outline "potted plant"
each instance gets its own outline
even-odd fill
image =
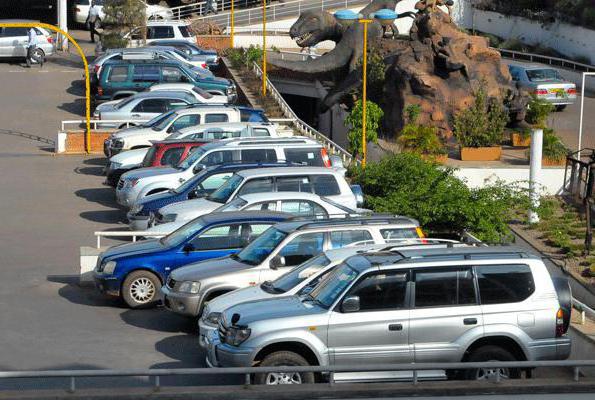
[[[503,106],[499,100],[494,98],[488,98],[485,90],[481,84],[480,88],[474,92],[474,103],[468,108],[457,114],[454,118],[454,134],[461,147],[461,159],[464,161],[492,161],[499,160],[501,156],[501,144],[505,127],[508,121],[508,116]]]
[[[570,151],[556,134],[552,128],[545,128],[543,135],[542,160],[542,166],[563,166],[566,162],[566,157]],[[530,152],[527,150],[527,157],[530,158]]]
[[[532,94],[531,99],[528,105],[525,120],[530,125],[535,128],[545,128],[547,118],[551,112],[553,112],[555,108],[552,104],[543,100]],[[525,130],[511,132],[511,138],[512,146],[517,147],[526,147],[530,146],[531,140],[531,133],[529,129],[523,129]]]
[[[512,130],[510,133],[510,140],[513,147],[529,147],[531,143],[531,134],[530,130],[526,129],[521,129],[517,130]]]
[[[397,140],[403,151],[419,154],[423,159],[435,161],[444,164],[447,160],[447,153],[445,145],[439,136],[437,127],[434,127],[416,124],[420,109],[418,105],[409,105],[405,110],[408,122],[404,127]]]

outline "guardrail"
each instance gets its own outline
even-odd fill
[[[136,126],[147,121],[131,120],[91,120],[91,128],[97,130],[100,125],[119,125],[117,126],[125,125],[127,128],[132,126]],[[61,131],[65,131],[67,126],[71,126],[71,128],[80,128],[82,124],[86,124],[86,120],[65,120],[61,122]]]
[[[561,58],[542,55],[511,50],[496,48],[492,47],[492,49],[499,51],[502,57],[522,60],[527,60],[531,62],[537,62],[545,64],[561,66],[561,67],[581,71],[590,72],[595,71],[595,66],[576,62]]]
[[[285,116],[293,120],[293,124],[296,130],[303,135],[311,137],[321,142],[330,153],[336,155],[340,156],[344,164],[347,165],[354,161],[352,155],[347,151],[320,132],[310,126],[299,118],[285,101],[275,87],[267,77],[266,83],[265,83],[271,97],[275,100]],[[262,79],[263,72],[257,63],[253,63],[252,68],[256,76]]]
[[[296,17],[302,12],[308,10],[324,10],[342,8],[348,8],[355,5],[369,3],[370,0],[298,0],[294,1],[281,3],[273,3],[266,6],[267,21],[274,22],[278,20]],[[235,9],[234,14],[234,22],[236,26],[260,23],[262,20],[262,6],[244,9]],[[226,11],[214,15],[210,15],[190,18],[192,22],[197,21],[203,21],[223,26],[230,26],[230,12]],[[223,2],[224,9],[228,9],[229,2]],[[240,0],[235,0],[234,5],[244,3]]]
[[[527,361],[505,362],[433,363],[423,363],[338,366],[274,366],[260,367],[206,368],[154,369],[87,370],[14,371],[0,372],[0,379],[16,379],[69,378],[69,391],[72,393],[76,391],[76,378],[131,377],[154,377],[153,384],[154,389],[159,390],[162,386],[159,378],[167,376],[241,375],[245,375],[244,385],[251,385],[251,374],[278,372],[283,373],[309,372],[318,373],[325,373],[329,375],[329,384],[322,383],[318,385],[335,385],[334,374],[342,372],[380,372],[411,371],[413,385],[419,385],[418,373],[422,371],[447,370],[490,369],[495,371],[495,382],[501,382],[501,369],[510,368],[528,369],[533,368],[552,368],[567,367],[573,369],[573,382],[579,382],[581,368],[590,367],[595,367],[595,360],[567,360],[565,361]]]
[[[138,237],[150,237],[154,238],[161,237],[168,235],[169,234],[164,232],[142,231],[97,231],[93,233],[97,238],[97,249],[101,248],[101,237],[132,237],[132,241],[136,242]]]

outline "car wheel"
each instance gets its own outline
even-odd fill
[[[567,105],[560,105],[556,106],[556,111],[559,112],[564,111],[562,110],[566,109]]]
[[[42,49],[38,47],[33,51],[32,58],[34,60],[38,63],[45,59],[45,53]]]
[[[467,380],[490,380],[495,379],[499,371],[500,379],[518,379],[520,376],[520,370],[515,368],[481,368],[479,369],[471,369],[465,370],[464,375]],[[508,351],[498,346],[490,346],[481,347],[472,352],[467,361],[468,362],[476,362],[517,361],[517,359]]]
[[[155,305],[161,283],[157,276],[147,271],[142,270],[133,272],[127,276],[122,287],[122,296],[127,305],[131,308],[143,308]]]
[[[314,373],[308,372],[296,372],[292,373],[270,372],[271,373],[256,374],[254,380],[256,384],[273,385],[296,384],[303,384],[314,383]],[[310,366],[306,359],[296,353],[285,351],[279,351],[266,356],[259,366],[263,367],[274,366]]]

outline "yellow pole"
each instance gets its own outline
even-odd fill
[[[86,97],[86,124],[85,147],[85,152],[90,153],[90,130],[91,132],[90,123],[90,80],[87,60],[80,46],[68,33],[53,25],[42,23],[0,23],[0,27],[9,28],[7,27],[16,28],[32,28],[39,27],[51,30],[65,36],[76,48],[83,61],[85,77]]]
[[[363,38],[363,73],[362,108],[362,168],[366,168],[367,141],[366,131],[367,115],[367,47],[367,31],[368,23],[373,21],[369,19],[363,19],[358,22],[363,23],[364,27]]]
[[[234,20],[234,0],[231,0],[231,27],[230,44],[230,48],[234,48],[234,33],[235,29]]]
[[[262,81],[262,95],[266,97],[266,88],[267,74],[266,51],[266,0],[263,0],[263,43],[262,68],[263,72]]]

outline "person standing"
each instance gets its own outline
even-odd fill
[[[38,43],[37,33],[34,28],[30,28],[28,32],[28,36],[27,55],[26,59],[27,67],[30,68],[33,61],[33,59]],[[39,60],[35,60],[39,62],[42,68],[43,66],[43,59]]]
[[[100,36],[99,32],[97,32],[95,27],[98,19],[99,19],[99,9],[97,5],[96,6],[95,1],[92,1],[89,10],[87,21],[89,27],[91,39],[91,43],[95,43],[95,35],[96,35]]]

